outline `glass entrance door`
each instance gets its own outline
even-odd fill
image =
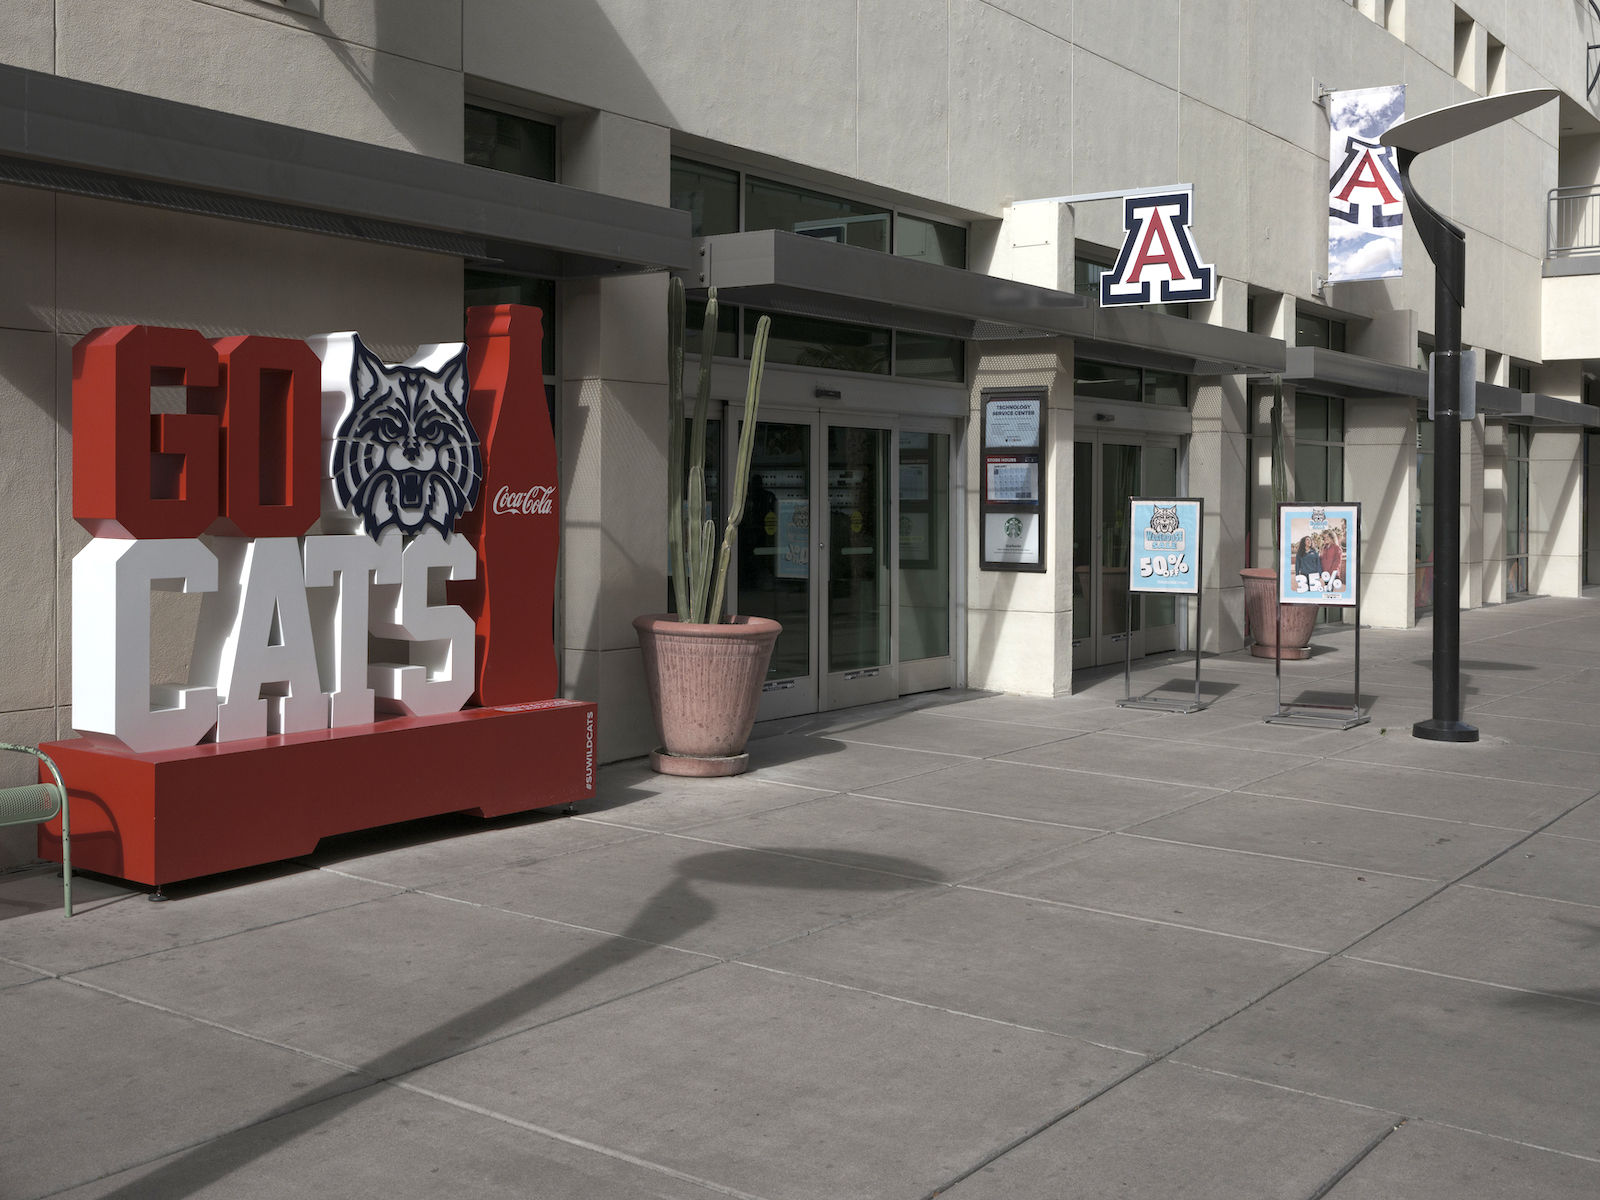
[[[772,419],[758,421],[737,551],[736,612],[773,618],[784,625],[771,659],[758,718],[765,720],[893,698],[897,693],[896,623],[898,499],[894,469],[898,435],[892,420],[762,411]],[[726,461],[733,464],[742,423],[737,409],[730,409]]]
[[[1073,652],[1075,669],[1123,661],[1131,639],[1133,657],[1178,648],[1177,605],[1173,597],[1135,597],[1129,606],[1128,576],[1132,536],[1129,501],[1136,496],[1174,496],[1180,494],[1177,439],[1144,434],[1125,433],[1104,435],[1084,434],[1074,444]]]

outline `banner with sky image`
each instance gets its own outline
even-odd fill
[[[1404,116],[1405,85],[1326,93],[1326,103],[1330,126],[1329,223],[1329,283],[1399,277],[1402,273],[1403,195],[1395,149],[1379,145],[1379,137]]]

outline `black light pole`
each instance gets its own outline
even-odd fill
[[[1477,742],[1479,730],[1461,720],[1460,677],[1460,401],[1462,377],[1461,321],[1465,289],[1465,233],[1430,206],[1413,187],[1409,169],[1419,154],[1512,118],[1560,96],[1556,89],[1534,89],[1483,98],[1444,108],[1398,124],[1385,133],[1379,141],[1398,150],[1403,190],[1419,235],[1435,267],[1435,351],[1433,360],[1434,490],[1433,716],[1413,726],[1414,737],[1443,742]]]

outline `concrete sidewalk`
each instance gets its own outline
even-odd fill
[[[1204,663],[1211,708],[1189,717],[1119,710],[1119,672],[1058,700],[947,692],[760,728],[745,778],[676,782],[629,762],[602,771],[600,798],[573,816],[433,820],[325,842],[313,859],[171,889],[172,904],[85,880],[79,917],[63,922],[53,870],[0,875],[0,1194],[21,1197],[707,1197],[1251,1197],[1436,1200],[1521,1195],[1548,1200],[1600,1193],[1600,799],[1600,602],[1535,600],[1463,614],[1465,692],[1482,744],[1440,747],[1408,736],[1429,708],[1429,630],[1364,633],[1362,683],[1373,723],[1345,733],[1270,726],[1272,663],[1235,654]],[[1319,633],[1312,661],[1284,666],[1289,694],[1349,695],[1351,637]],[[1142,664],[1142,685],[1186,678],[1178,659]]]

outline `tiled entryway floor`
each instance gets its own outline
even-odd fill
[[[1410,723],[1428,715],[1430,630],[1364,633],[1362,685],[1373,722],[1347,732],[1268,726],[1273,664],[1240,654],[1205,660],[1209,709],[1187,717],[1120,710],[1121,675],[1103,672],[1063,699],[944,692],[757,729],[751,773],[734,780],[669,780],[632,761],[603,769],[599,798],[570,815],[434,820],[326,842],[311,859],[170,889],[167,905],[96,880],[79,883],[80,916],[63,922],[53,870],[0,877],[0,1196],[187,1197],[835,1197],[1434,1198],[1522,1195],[1549,1200],[1600,1195],[1600,696],[1600,602],[1535,600],[1464,614],[1465,694],[1482,743],[1448,747],[1411,739]],[[1322,632],[1310,662],[1284,665],[1289,693],[1334,697],[1351,686],[1351,635]],[[1185,684],[1185,660],[1142,664],[1141,684]]]

